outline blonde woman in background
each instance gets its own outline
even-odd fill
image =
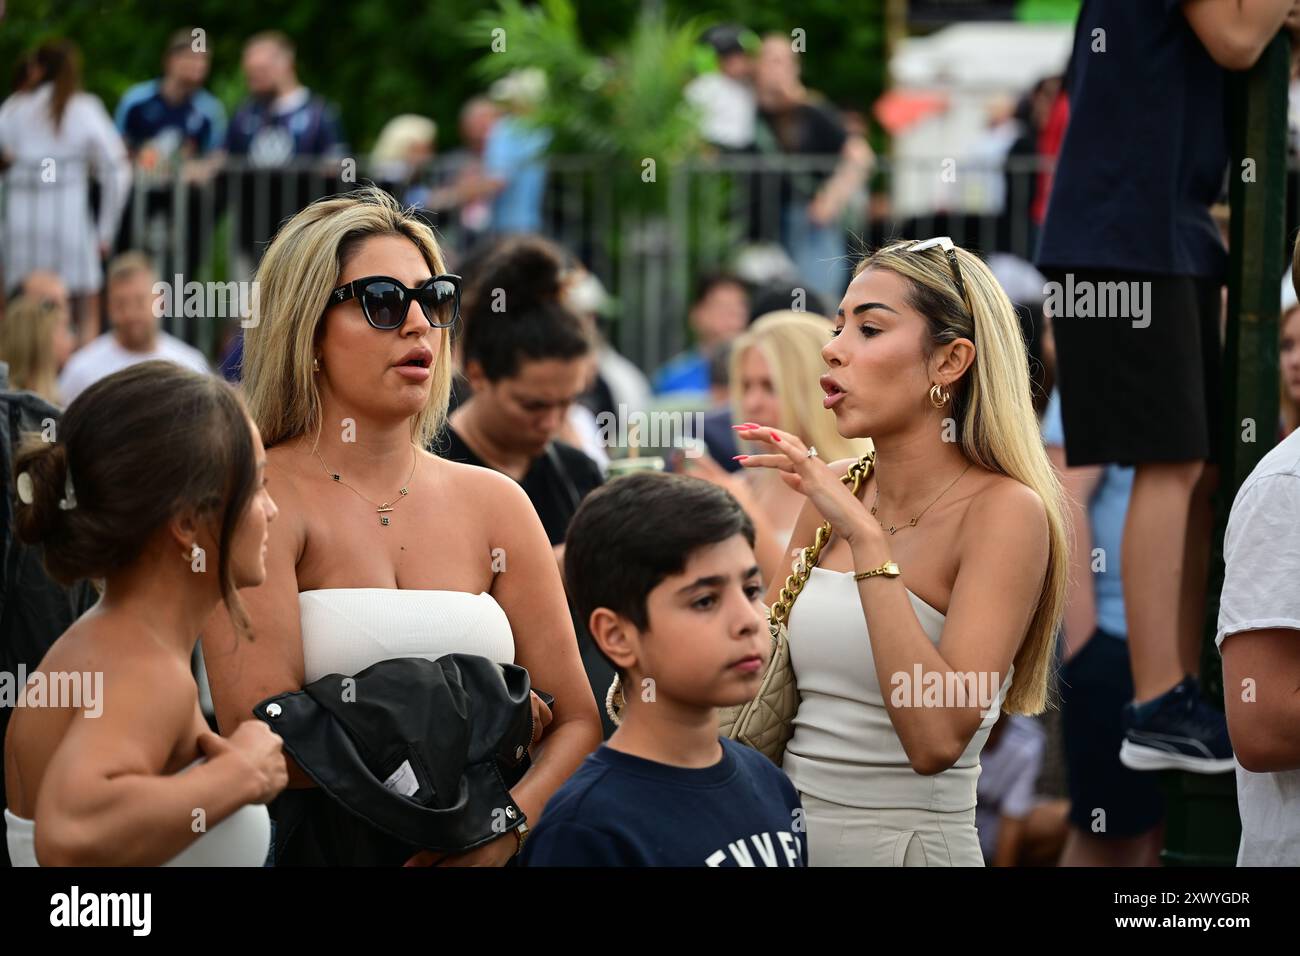
[[[833,329],[830,319],[809,312],[779,311],[760,316],[731,346],[729,375],[731,408],[736,421],[774,427],[797,435],[828,461],[860,457],[872,447],[869,439],[843,438],[837,430],[834,413],[824,408],[819,378],[826,370],[820,354]],[[789,541],[805,498],[770,472],[758,471],[729,475],[706,456],[684,460],[690,473],[722,485],[736,496],[756,526],[755,550],[765,581],[784,580],[792,562],[786,551],[812,542]],[[758,445],[742,443],[741,451],[755,451]]]
[[[9,389],[33,392],[55,405],[62,405],[57,385],[57,375],[72,353],[75,343],[68,311],[58,304],[23,296],[11,301],[0,324],[0,360],[9,365]]]
[[[851,461],[828,463],[799,436],[776,428],[744,428],[738,437],[762,442],[767,453],[746,457],[744,467],[769,469],[806,498],[792,541],[807,542],[824,519],[833,532],[788,618],[791,659],[801,700],[783,762],[805,809],[811,865],[983,866],[974,813],[980,753],[1000,712],[1034,714],[1044,710],[1068,576],[1069,542],[1060,486],[1043,446],[1032,403],[1026,346],[1012,305],[984,262],[945,239],[891,244],[860,263],[841,303],[833,331],[819,352],[829,372],[820,380],[842,436],[873,439],[877,465],[856,498],[842,481]],[[781,581],[771,582],[767,599],[775,602]]]

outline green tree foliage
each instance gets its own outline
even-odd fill
[[[7,93],[19,56],[47,37],[72,37],[83,50],[85,85],[112,109],[129,85],[157,76],[166,39],[180,26],[202,27],[213,59],[210,89],[232,110],[245,93],[238,63],[244,40],[256,31],[279,28],[296,42],[300,79],[338,105],[350,143],[368,149],[386,119],[401,112],[421,113],[437,120],[442,149],[457,142],[456,117],[462,102],[483,89],[488,74],[479,65],[489,48],[492,30],[513,14],[554,15],[555,5],[513,2],[497,15],[485,0],[368,0],[348,4],[333,0],[9,0],[0,32],[0,84]],[[885,85],[884,0],[804,0],[794,5],[785,0],[571,0],[568,23],[530,26],[553,40],[563,38],[578,59],[569,64],[554,54],[545,54],[566,77],[618,63],[626,71],[600,100],[595,91],[562,85],[578,101],[607,110],[581,140],[590,147],[617,140],[630,152],[649,152],[640,142],[677,141],[677,130],[654,130],[659,123],[682,124],[682,115],[665,108],[684,67],[685,47],[708,24],[724,20],[742,23],[759,32],[805,30],[804,81],[840,106],[866,111]],[[486,36],[467,36],[466,30],[487,30]]]

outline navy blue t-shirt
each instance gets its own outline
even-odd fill
[[[171,103],[162,95],[160,79],[137,83],[124,94],[117,107],[115,121],[120,133],[131,148],[137,149],[152,142],[166,156],[181,151],[193,156],[200,156],[220,145],[225,133],[225,110],[213,95],[202,89],[180,103]]]
[[[231,155],[246,157],[254,166],[271,167],[284,165],[299,157],[328,157],[342,154],[345,148],[340,122],[333,107],[320,97],[312,95],[304,88],[299,88],[288,103],[272,103],[251,98],[240,106],[230,124],[226,146]]]
[[[807,866],[807,851],[804,818],[798,794],[784,773],[759,752],[722,738],[723,757],[716,765],[698,769],[675,767],[627,754],[602,744],[548,802],[540,821],[524,845],[521,862],[527,866]]]
[[[1069,122],[1057,164],[1037,258],[1039,267],[1118,269],[1159,274],[1218,278],[1226,267],[1226,252],[1209,210],[1223,188],[1228,159],[1224,103],[1224,70],[1214,62],[1182,14],[1181,0],[1084,0],[1076,31],[1067,87],[1070,103]],[[1092,49],[1104,39],[1105,53]]]

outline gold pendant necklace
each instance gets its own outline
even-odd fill
[[[318,449],[314,450],[326,473],[334,481],[348,488],[368,503],[376,507],[381,526],[387,526],[391,523],[388,514],[394,510],[394,505],[400,501],[409,494],[409,485],[419,460],[418,452],[413,447],[413,461],[411,470],[406,481],[399,490],[399,496],[391,501],[386,501],[380,504],[368,498],[348,483],[342,480],[340,474],[332,471],[321,456]]]
[[[919,513],[911,518],[904,527],[914,527],[922,516],[960,480],[971,467],[971,463],[933,500]],[[873,504],[870,510],[872,516],[876,516],[879,499],[879,486],[877,481],[876,493]],[[882,520],[877,518],[882,529],[893,535],[901,529],[894,525],[886,527]]]

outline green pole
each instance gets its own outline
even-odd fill
[[[1279,34],[1250,71],[1229,74],[1226,92],[1230,156],[1229,183],[1230,219],[1227,322],[1225,335],[1220,477],[1214,503],[1215,519],[1208,582],[1200,683],[1207,698],[1221,708],[1225,693],[1241,693],[1241,688],[1223,688],[1221,659],[1214,642],[1224,570],[1222,544],[1230,507],[1241,484],[1276,441],[1279,412],[1279,331],[1281,282],[1285,269],[1285,215],[1287,156],[1287,122],[1290,46],[1284,34]],[[1177,772],[1161,773],[1166,800],[1166,844],[1162,859],[1169,866],[1234,866],[1241,829],[1233,774],[1205,775]]]

